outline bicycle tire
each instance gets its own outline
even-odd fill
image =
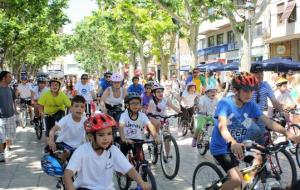
[[[299,142],[296,146],[296,154],[295,152],[296,156],[296,160],[299,167],[300,167],[300,147]]]
[[[206,142],[203,137],[204,133],[203,135],[203,132],[201,138],[198,138],[197,142],[197,146],[198,152],[201,156],[204,156],[205,155],[209,148],[209,142]]]
[[[282,165],[281,166],[279,159],[278,153],[281,153],[288,159],[283,162],[284,163],[286,163],[286,161],[288,162],[291,168],[291,179],[291,183],[285,184],[287,185],[282,188],[284,188],[292,186],[296,183],[297,177],[297,173],[295,163],[293,159],[288,151],[284,149],[281,149],[281,150],[275,153],[275,160],[278,167],[277,168],[276,172],[279,172],[280,177],[284,177],[286,176],[282,176],[282,169],[287,167]],[[290,175],[286,177],[289,179],[290,179]],[[285,172],[289,174],[290,174],[290,172]],[[273,173],[275,172],[274,170]]]
[[[144,181],[149,183],[151,186],[151,190],[157,190],[157,187],[155,178],[153,174],[149,168],[147,167],[143,167],[143,172],[142,176]]]
[[[186,136],[188,132],[189,128],[189,124],[187,120],[182,120],[181,123],[181,132],[182,136]]]
[[[127,175],[125,175],[121,174],[123,173],[115,172],[116,177],[118,186],[120,190],[129,190],[129,189],[131,185],[131,181]]]
[[[172,135],[168,134],[166,135],[164,135],[164,142],[161,143],[160,160],[163,173],[165,176],[165,177],[169,179],[173,179],[178,173],[180,162],[180,156],[178,147],[177,143],[175,139]],[[174,147],[176,159],[175,157],[175,167],[173,172],[172,173],[168,173],[167,168],[168,167],[167,164],[168,164],[174,160],[173,157],[174,155],[170,156],[172,157],[166,155],[165,152],[164,144],[169,141],[169,142],[173,142],[172,143]],[[168,158],[170,158],[173,160],[168,160]]]
[[[149,159],[151,164],[155,165],[157,163],[158,159],[158,145],[155,143],[150,143],[152,144],[148,144],[148,152],[150,157]]]
[[[43,122],[39,121],[34,124],[35,126],[35,131],[37,139],[40,140],[42,136],[42,131],[43,131],[42,127],[42,123]]]
[[[193,190],[197,190],[204,189],[212,190],[219,189],[221,185],[221,184],[216,185],[220,180],[224,178],[224,176],[222,172],[215,164],[208,162],[201,162],[203,163],[198,164],[194,171],[193,176],[192,184]],[[208,180],[204,180],[203,183],[203,187],[201,186],[200,188],[196,180],[198,179],[202,179],[202,177],[198,178],[197,176],[198,172],[204,169],[207,167],[211,169],[214,172],[215,176],[216,177],[212,178],[211,182]],[[210,172],[206,171],[202,173],[204,174],[204,176],[208,177]]]

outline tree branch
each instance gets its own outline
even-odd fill
[[[192,19],[191,21],[192,15],[192,11],[190,6],[188,0],[184,0],[185,6],[188,13],[189,21],[191,23],[192,23]]]
[[[235,25],[236,27],[237,22],[235,17],[232,11],[231,10],[230,11],[228,7],[224,6],[224,9],[227,16],[229,20],[233,31],[236,37],[238,37],[239,40],[241,38],[241,34],[240,33],[236,28]]]
[[[161,3],[160,0],[154,0],[155,3],[163,10],[167,12],[168,12],[168,14],[181,23],[185,28],[188,28],[192,25],[190,24],[179,16],[172,11]]]

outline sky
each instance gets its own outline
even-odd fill
[[[91,15],[92,11],[97,9],[98,6],[97,5],[96,0],[69,0],[69,7],[66,11],[66,13],[68,16],[71,22],[63,27],[63,29],[64,33],[71,34],[73,29],[75,28],[76,24],[77,23],[82,20],[85,16]]]

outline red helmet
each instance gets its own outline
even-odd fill
[[[117,125],[116,121],[110,116],[107,114],[99,113],[91,116],[84,122],[84,127],[87,133],[88,132],[97,132],[97,131],[111,127],[116,127]]]
[[[242,89],[245,90],[255,90],[257,88],[258,82],[258,80],[251,74],[246,72],[238,75],[233,78],[232,83],[233,88],[237,89],[238,90]]]

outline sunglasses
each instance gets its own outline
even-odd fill
[[[110,78],[112,76],[109,75],[107,76],[104,77],[106,78]]]
[[[83,80],[88,80],[88,78],[80,78]]]

